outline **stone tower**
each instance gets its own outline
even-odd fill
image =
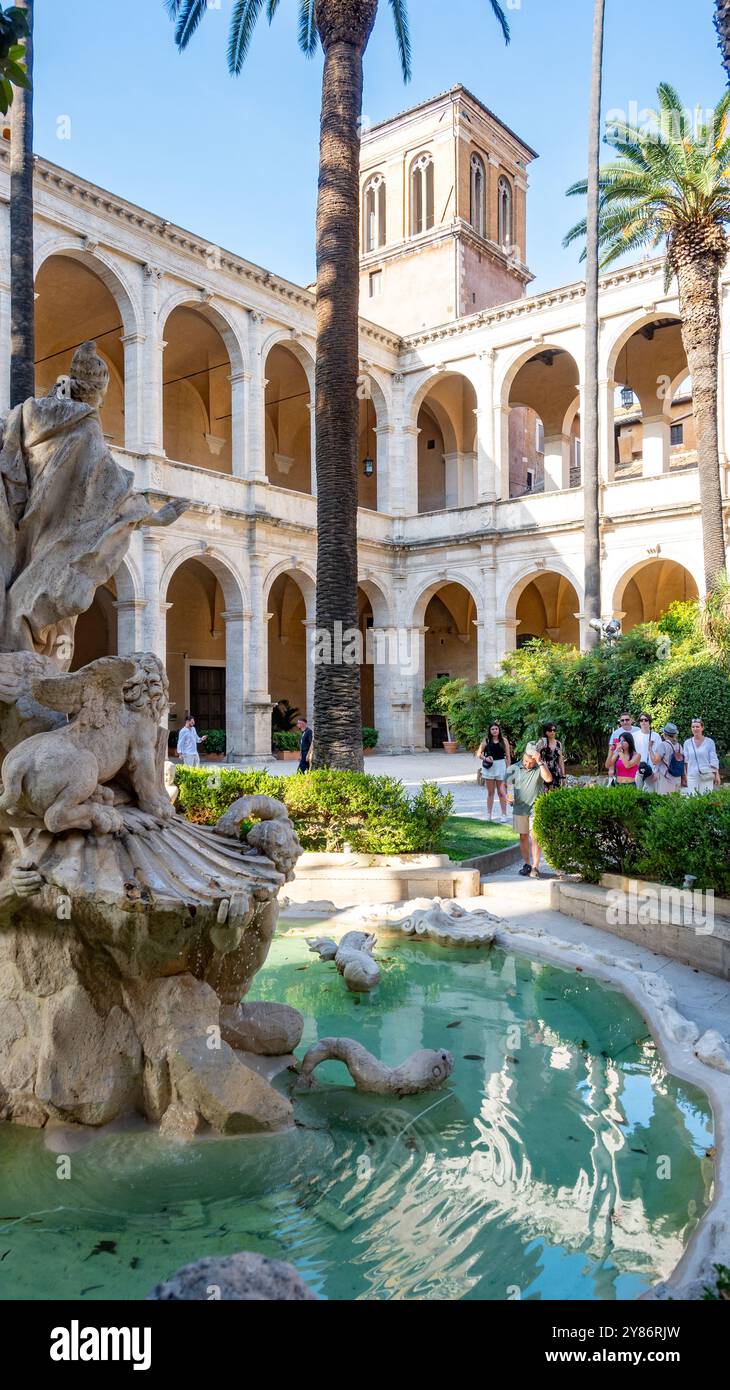
[[[462,85],[363,131],[361,159],[361,229],[360,314],[404,336],[521,297],[532,277],[526,265],[526,216],[527,166],[537,155]]]

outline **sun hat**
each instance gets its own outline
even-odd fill
[[[666,722],[662,728],[662,732],[667,733],[674,737],[678,736],[678,728],[674,723],[670,722]]]

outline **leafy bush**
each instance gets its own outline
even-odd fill
[[[597,883],[604,872],[631,874],[674,886],[682,886],[686,874],[695,877],[694,887],[730,897],[730,862],[727,855],[730,842],[730,790],[719,790],[707,796],[660,795],[639,792],[630,787],[561,788],[538,799],[535,812],[535,831],[548,859],[558,871],[579,874],[585,881]]]
[[[204,754],[224,755],[226,751],[226,736],[225,732],[219,729],[206,730],[200,731],[205,733],[205,744],[201,746],[200,751]]]
[[[374,749],[377,745],[379,737],[379,730],[368,727],[363,727],[362,733],[363,739],[363,747],[366,749]]]
[[[301,737],[298,731],[275,731],[272,736],[272,747],[275,752],[282,751],[298,751],[300,747]]]
[[[659,796],[639,793],[633,787],[582,787],[578,788],[562,788],[538,798],[535,810],[535,833],[550,863],[561,872],[578,874],[588,882],[597,883],[604,872],[629,873],[635,871],[640,855],[645,822]]]
[[[666,719],[672,720],[687,738],[690,733],[691,720],[695,716],[703,717],[707,733],[715,740],[719,751],[726,752],[730,747],[730,671],[708,655],[682,651],[671,660],[656,662],[635,680],[631,688],[631,708],[646,708],[658,727]]]
[[[696,878],[695,888],[712,889],[721,896],[730,896],[730,791],[717,791],[705,796],[680,797],[675,795],[658,797],[644,828],[638,872],[644,877],[680,887],[687,873]]]
[[[220,770],[177,768],[176,781],[180,788],[179,809],[186,818],[202,824],[214,824],[227,808],[240,796],[260,793],[277,798],[285,803],[304,849],[316,851],[339,851],[348,843],[353,850],[365,853],[439,853],[445,824],[453,805],[453,798],[428,782],[411,798],[398,779],[345,771],[317,770],[304,776],[276,777],[266,773],[224,768]]]
[[[442,690],[448,685],[452,684],[452,678],[448,676],[438,676],[426,682],[423,691],[424,712],[428,715],[433,715],[444,713],[439,698]]]

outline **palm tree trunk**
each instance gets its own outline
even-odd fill
[[[11,353],[10,394],[12,407],[35,393],[35,312],[33,234],[33,0],[15,0],[19,7],[27,11],[29,35],[26,41],[26,64],[30,85],[29,89],[15,88],[11,110],[10,187],[11,292]]]
[[[730,83],[730,0],[715,0],[715,17],[714,21],[719,39],[719,47],[721,51],[723,64]]]
[[[719,460],[718,421],[718,367],[720,332],[719,277],[722,261],[716,254],[678,257],[677,272],[683,345],[692,382],[693,412],[696,428],[699,484],[702,519],[704,568],[707,593],[713,590],[720,572],[725,568],[726,558]]]
[[[316,391],[317,549],[316,617],[319,657],[315,672],[314,712],[314,766],[363,770],[360,655],[347,641],[358,629],[357,572],[358,439],[359,297],[359,122],[362,108],[363,56],[377,11],[377,0],[317,0],[316,21],[325,56],[322,94],[319,184],[317,211]]]
[[[599,640],[598,632],[588,627],[588,621],[601,618],[600,525],[598,378],[598,323],[599,238],[598,234],[599,200],[600,138],[605,0],[595,0],[593,36],[588,163],[585,332],[586,340],[583,415],[581,431],[583,442],[584,532],[584,609],[586,625],[585,640],[587,646],[594,646]]]

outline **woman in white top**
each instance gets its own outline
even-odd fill
[[[659,734],[652,729],[650,716],[646,712],[642,712],[639,717],[639,732],[635,739],[636,750],[640,755],[640,762],[653,770],[650,774],[637,774],[637,786],[648,792],[658,791],[658,779],[657,774],[654,770],[661,763],[662,740]]]
[[[704,722],[699,718],[694,718],[691,723],[692,735],[684,744],[687,784],[690,793],[709,794],[714,788],[720,786],[719,760],[714,741],[704,735]]]

